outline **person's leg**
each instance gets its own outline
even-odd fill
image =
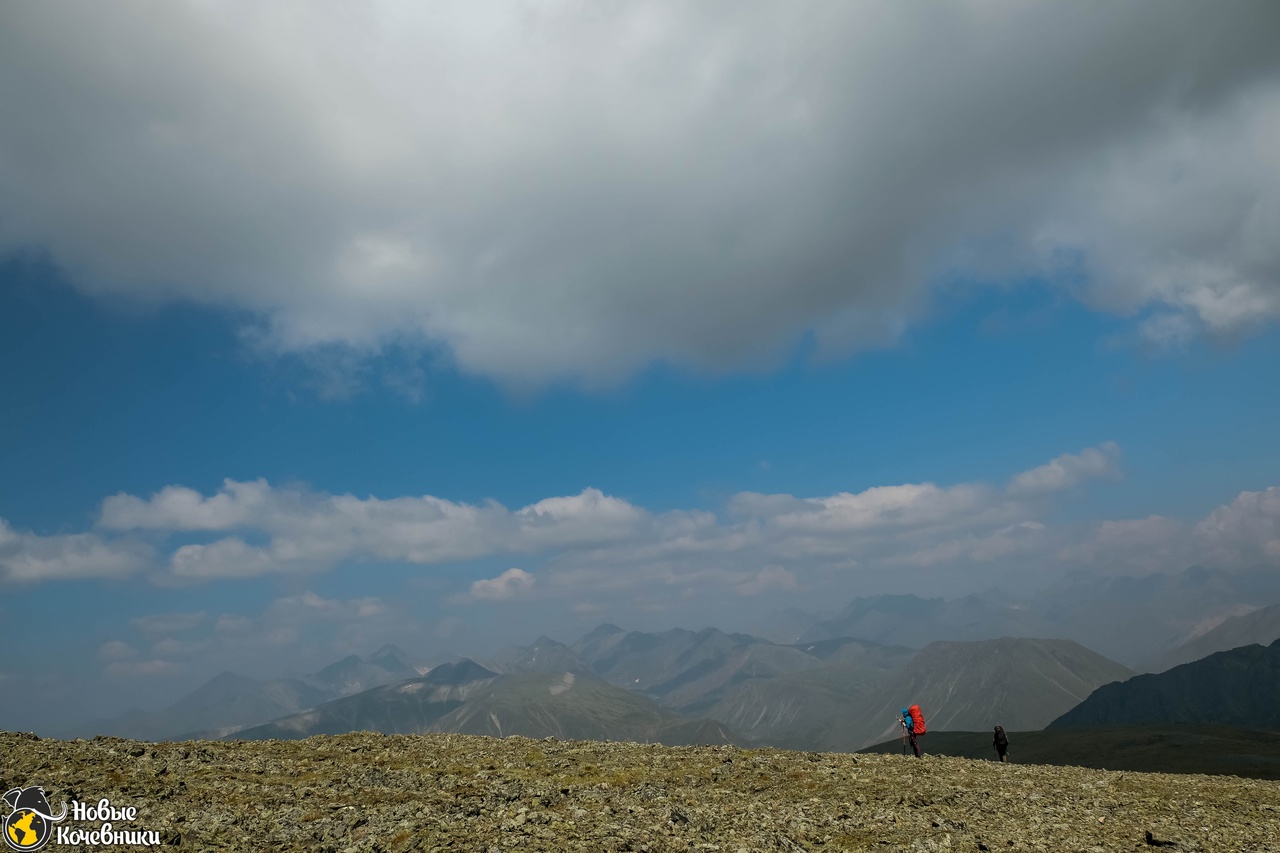
[[[921,757],[921,749],[916,735],[912,734],[910,737],[910,741],[915,757]]]

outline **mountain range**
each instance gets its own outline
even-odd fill
[[[1194,566],[1179,573],[1110,577],[1074,572],[1033,595],[1020,598],[996,588],[950,600],[913,594],[858,597],[833,616],[821,617],[791,608],[757,620],[764,625],[785,625],[788,631],[799,631],[800,642],[842,637],[855,637],[885,644],[919,648],[938,640],[986,640],[1005,636],[1073,640],[1111,659],[1140,671],[1237,616],[1256,610],[1259,602],[1280,602],[1280,573],[1265,569],[1233,573]],[[1189,651],[1206,654],[1232,647],[1204,645]],[[1216,639],[1219,644],[1231,641],[1221,633]]]
[[[379,686],[226,735],[238,739],[295,738],[367,729],[390,733],[437,732],[588,739],[610,739],[677,744],[734,743],[848,751],[873,743],[896,731],[898,708],[911,701],[924,705],[935,728],[985,726],[996,720],[1018,728],[1040,728],[1086,697],[1098,685],[1131,675],[1127,669],[1069,641],[1007,638],[989,641],[932,643],[920,652],[850,638],[789,646],[717,631],[626,632],[605,624],[569,647],[544,637],[531,646],[505,648],[495,663],[510,668],[503,674],[467,659],[435,668],[424,676]]]
[[[419,671],[397,647],[387,644],[365,660],[353,654],[309,675],[264,680],[223,672],[164,709],[154,712],[133,710],[111,718],[94,720],[58,734],[64,738],[89,737],[99,734],[146,740],[165,740],[197,735],[217,737],[236,730],[312,707],[337,697],[358,693],[373,686],[400,681]]]
[[[1231,648],[1280,633],[1280,606],[1256,608],[1275,580],[1257,573],[1235,575],[1194,568],[1178,575],[1133,579],[1070,578],[1039,598],[1019,599],[996,589],[954,600],[905,595],[860,598],[826,616],[790,609],[772,622],[786,643],[712,628],[641,633],[604,623],[568,645],[543,635],[528,646],[508,645],[486,660],[462,658],[430,669],[416,666],[392,645],[364,658],[352,655],[308,675],[260,680],[224,672],[159,712],[138,711],[88,724],[65,736],[111,734],[142,739],[206,738],[287,739],[360,730],[400,733],[443,732],[692,744],[731,743],[805,750],[852,751],[897,736],[899,708],[919,702],[934,733],[1005,726],[1008,731],[1053,730],[1175,723],[1280,726],[1254,707],[1275,698],[1267,648]],[[1057,630],[1084,631],[1100,619],[1095,610],[1110,614],[1112,641],[1128,643],[1128,662],[1157,646],[1145,669],[1171,664],[1168,672],[1134,677],[1132,669],[1072,639],[1045,635]],[[1215,704],[1214,697],[1227,690],[1240,701]],[[1154,632],[1162,642],[1132,640],[1143,631]],[[1190,671],[1178,659],[1201,656]],[[1137,606],[1144,595],[1161,606]]]

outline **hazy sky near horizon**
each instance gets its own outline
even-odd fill
[[[225,668],[260,676],[302,671],[394,641],[421,660],[550,635],[569,641],[605,619],[633,628],[742,627],[774,607],[837,608],[859,593],[961,594],[996,584],[1030,590],[1076,568],[1103,574],[1280,566],[1280,5],[1273,2],[980,3],[616,2],[77,3],[48,0],[0,6],[0,444],[0,678],[7,721],[85,717],[66,700],[92,686],[104,712],[163,700]]]

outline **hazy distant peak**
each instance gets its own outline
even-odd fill
[[[407,656],[395,644],[386,644],[368,658],[368,662],[375,664],[391,672],[408,671],[416,671],[415,667],[409,662]]]
[[[317,674],[321,676],[332,676],[355,668],[364,662],[357,654],[351,654],[322,668]]]
[[[583,643],[604,638],[615,634],[626,633],[623,629],[612,623],[603,623],[592,630],[582,637],[578,642]]]
[[[172,710],[183,711],[227,701],[255,689],[261,684],[259,680],[224,670],[213,677],[190,693],[180,699],[171,706]]]
[[[427,683],[446,685],[457,685],[486,678],[496,677],[498,674],[482,666],[469,658],[462,658],[455,662],[443,664],[431,669],[424,679]]]

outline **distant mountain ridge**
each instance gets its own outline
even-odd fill
[[[520,735],[533,738],[551,736],[561,739],[625,741],[676,745],[739,744],[744,740],[722,725],[708,720],[692,720],[675,715],[647,697],[609,684],[589,674],[561,673],[524,673],[502,676],[487,683],[466,702],[435,722],[430,731],[497,736]]]
[[[1236,615],[1241,605],[1280,602],[1280,572],[1269,569],[1230,572],[1195,566],[1181,572],[1102,578],[1092,575],[1072,575],[1036,595],[1029,603],[1057,627],[1056,635],[1073,639],[1104,655],[1132,667],[1140,667],[1194,639],[1205,620]]]
[[[529,646],[509,645],[500,650],[491,661],[485,661],[489,668],[499,673],[591,672],[590,666],[584,661],[569,647],[542,635]]]
[[[1109,577],[1083,573],[1073,573],[1033,595],[1018,598],[996,588],[953,599],[907,594],[857,597],[832,618],[813,622],[803,631],[800,642],[854,636],[888,645],[923,646],[931,642],[995,639],[1004,636],[1072,640],[1127,666],[1141,669],[1205,633],[1203,626],[1229,622],[1244,610],[1280,601],[1280,572],[1268,569],[1231,572],[1195,566],[1181,572]],[[1223,649],[1198,646],[1188,652],[1203,650],[1205,654]],[[800,619],[803,612],[793,612],[792,619]],[[1260,635],[1247,638],[1251,641],[1262,641]]]
[[[925,598],[914,595],[887,595],[855,599],[834,618],[815,624],[801,636],[801,643],[844,637],[856,637],[888,645],[922,647],[932,642],[944,640],[960,641],[993,639],[1003,636],[1032,637],[1056,637],[1055,629],[1051,622],[1019,603],[999,602],[977,594],[957,599]]]
[[[1217,725],[1280,731],[1280,644],[1279,640],[1269,646],[1251,645],[1217,653],[1198,661],[1181,665],[1162,673],[1138,675],[1124,683],[1106,685],[1052,722],[1049,728],[1183,724]]]
[[[986,729],[998,724],[1009,730],[1039,730],[1090,695],[1098,686],[1130,677],[1132,671],[1072,641],[1025,638],[1003,638],[997,640],[932,643],[876,685],[851,715],[835,724],[823,738],[823,746],[839,751],[851,751],[897,735],[900,710],[913,702],[921,705],[930,730],[963,729]]]
[[[397,647],[386,645],[366,659],[351,655],[309,675],[274,679],[256,679],[224,671],[158,712],[133,711],[111,718],[91,721],[66,733],[67,737],[90,737],[101,734],[150,740],[163,740],[188,737],[197,734],[216,737],[237,729],[297,712],[341,696],[359,692],[372,686],[398,681],[418,671]]]
[[[1215,653],[1253,644],[1268,646],[1280,638],[1280,603],[1228,618],[1212,629],[1152,661],[1144,669],[1149,672],[1160,673],[1180,665],[1202,659]]]
[[[513,735],[540,738],[658,742],[670,745],[737,744],[744,739],[714,721],[686,719],[664,709],[645,696],[606,683],[590,674],[569,672],[522,672],[498,674],[468,659],[434,668],[425,676],[375,688],[325,703],[315,708],[226,735],[226,739],[292,739],[365,730],[394,734],[449,732],[503,737]]]
[[[377,731],[390,734],[412,734],[427,731],[442,717],[460,706],[484,685],[498,678],[498,674],[468,659],[433,667],[426,675],[381,686],[326,702],[309,709],[230,733],[226,737],[233,739],[259,740],[264,739],[298,739],[320,734],[341,734],[353,731]]]

